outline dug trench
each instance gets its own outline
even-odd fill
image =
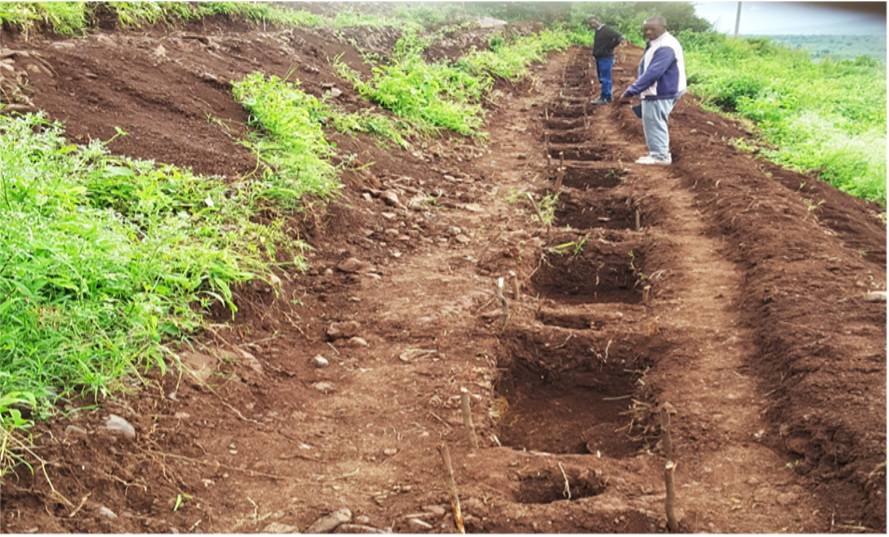
[[[349,520],[336,531],[454,532],[455,527],[438,447],[447,444],[467,532],[587,533],[667,531],[665,462],[673,461],[678,529],[693,532],[885,532],[885,306],[864,300],[867,289],[885,289],[885,230],[874,216],[876,209],[814,180],[753,159],[722,140],[746,134],[737,123],[700,109],[692,96],[683,97],[670,118],[674,166],[654,169],[631,163],[646,151],[640,123],[627,107],[584,105],[593,96],[588,51],[573,48],[532,69],[539,84],[500,88],[505,96],[487,116],[488,145],[452,137],[408,150],[382,150],[369,137],[334,136],[337,145],[373,166],[345,171],[343,195],[323,212],[293,219],[301,236],[314,246],[308,273],[285,272],[280,290],[259,282],[236,290],[237,316],[220,311],[191,349],[176,349],[186,367],[182,375],[148,372],[148,387],[34,427],[35,472],[21,466],[3,482],[2,530],[6,532],[206,532],[311,531],[318,520],[345,507]],[[39,52],[61,77],[34,82],[34,104],[68,117],[71,137],[108,134],[123,116],[134,137],[162,131],[159,144],[126,143],[115,149],[128,155],[199,166],[209,173],[248,173],[254,164],[229,135],[203,121],[191,71],[235,78],[257,68],[236,57],[254,58],[270,74],[285,75],[293,61],[307,66],[303,88],[320,95],[323,83],[336,83],[348,108],[366,106],[329,66],[309,54],[310,47],[361,66],[355,48],[320,30],[237,29],[214,26],[214,51],[158,32],[135,37],[112,34],[75,50],[36,40],[9,45]],[[240,133],[245,119],[221,87],[198,85],[202,97]],[[139,78],[124,76],[133,64],[165,84],[172,107],[143,98]],[[553,226],[538,221],[535,210],[514,193],[556,197]],[[615,89],[628,87],[641,51],[633,48],[615,67]],[[117,438],[101,428],[110,412],[135,425],[135,439]],[[472,448],[461,409],[461,388],[466,388],[479,448]],[[102,71],[89,80],[64,78],[80,62]],[[81,115],[78,91],[108,97]],[[199,125],[206,144],[179,143],[190,125]],[[436,198],[435,205],[406,203],[418,191]],[[164,126],[178,105],[184,130]],[[168,61],[149,56],[163,38]],[[670,416],[670,447],[664,446],[664,415]],[[380,191],[394,192],[402,202],[387,204]],[[808,207],[824,198],[822,219]],[[331,365],[314,367],[318,355]]]

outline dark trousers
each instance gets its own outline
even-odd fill
[[[601,87],[600,98],[611,100],[612,98],[612,69],[614,62],[614,57],[610,57],[606,58],[596,59],[597,74]]]

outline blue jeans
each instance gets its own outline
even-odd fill
[[[644,133],[650,156],[660,160],[666,159],[670,154],[669,145],[668,118],[676,102],[676,99],[650,100],[642,99],[642,117]]]
[[[597,74],[601,87],[601,92],[600,97],[603,99],[612,100],[612,69],[614,62],[614,58],[612,57],[606,58],[596,59]]]

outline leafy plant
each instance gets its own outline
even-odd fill
[[[20,409],[27,408],[38,416],[53,412],[53,401],[68,394],[105,395],[127,388],[126,377],[137,377],[139,367],[165,367],[165,341],[178,339],[201,326],[204,313],[212,303],[223,303],[234,312],[233,285],[258,278],[274,282],[275,258],[292,256],[288,263],[303,267],[302,241],[286,238],[283,219],[260,224],[255,218],[267,188],[249,181],[229,187],[217,178],[197,176],[187,169],[109,155],[104,143],[96,141],[85,147],[69,144],[62,136],[62,125],[46,121],[41,114],[19,117],[0,116],[0,269],[0,414],[3,431],[26,428],[30,421]]]

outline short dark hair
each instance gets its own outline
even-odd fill
[[[602,22],[601,18],[595,15],[590,17],[587,20],[588,23],[590,23],[593,21]]]

